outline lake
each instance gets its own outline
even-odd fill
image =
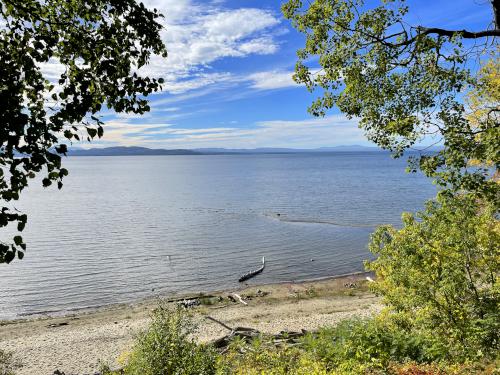
[[[70,157],[64,161],[70,173],[61,192],[55,188],[45,189],[34,183],[15,206],[29,215],[28,224],[23,235],[28,245],[26,257],[9,265],[0,265],[0,319],[6,319],[33,314],[53,313],[135,301],[154,296],[237,288],[240,274],[260,266],[262,256],[266,256],[266,270],[248,283],[253,284],[293,281],[351,273],[363,270],[363,261],[371,257],[367,249],[370,233],[380,224],[400,225],[401,212],[422,209],[425,201],[435,195],[435,187],[422,175],[404,173],[406,162],[381,152],[336,152],[330,153],[174,156]],[[9,233],[4,229],[0,235],[5,241]]]

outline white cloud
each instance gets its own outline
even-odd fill
[[[265,72],[260,72],[252,74],[248,77],[251,82],[253,88],[266,90],[273,89],[285,88],[290,87],[298,87],[298,83],[294,82],[292,78],[293,72],[283,71],[269,71]]]
[[[111,130],[107,125],[105,129],[104,140],[106,144],[133,145],[162,148],[194,148],[215,147],[238,148],[273,147],[285,147],[308,148],[346,144],[366,144],[366,139],[357,125],[357,120],[350,120],[340,114],[323,118],[312,118],[294,121],[277,120],[257,122],[249,128],[219,127],[211,127],[200,129],[177,128],[169,124],[149,124],[145,125],[123,124],[111,124]]]
[[[163,88],[167,91],[174,94],[178,94],[197,89],[217,83],[218,84],[225,82],[229,82],[233,80],[233,76],[229,73],[197,73],[188,79],[167,81],[163,84]]]
[[[252,88],[263,90],[269,90],[292,87],[300,87],[301,85],[295,82],[293,78],[294,71],[282,70],[273,70],[267,71],[257,72],[249,75],[247,79],[252,82]],[[315,76],[321,73],[321,69],[314,68],[310,70],[310,71],[313,76]]]
[[[236,10],[219,11],[216,13],[203,15],[199,18],[202,31],[206,33],[206,40],[221,41],[238,41],[248,37],[269,27],[277,25],[279,22],[274,16],[262,9],[248,8],[234,9]]]
[[[202,5],[189,0],[145,0],[145,4],[149,9],[157,8],[165,17],[160,20],[164,27],[160,34],[167,47],[168,55],[166,59],[159,56],[152,56],[150,63],[140,69],[140,73],[153,77],[161,77],[165,78],[164,90],[173,94],[178,94],[221,82],[227,82],[231,75],[227,72],[212,72],[210,65],[216,61],[228,57],[240,58],[254,54],[262,55],[275,53],[279,47],[274,35],[280,35],[282,31],[275,28],[279,25],[280,21],[278,17],[267,10],[252,8],[226,9],[220,1]],[[41,65],[42,71],[50,81],[56,81],[64,71],[64,66],[54,59]]]
[[[141,68],[141,72],[150,76],[164,77],[167,81],[164,87],[166,91],[177,94],[227,80],[229,73],[210,73],[210,64],[225,57],[243,57],[253,54],[271,54],[276,52],[279,47],[273,35],[273,30],[280,22],[276,16],[267,10],[252,8],[224,9],[219,2],[201,5],[187,0],[176,1],[172,0],[148,0],[144,3],[151,8],[156,8],[166,16],[162,22],[165,28],[162,32],[162,38],[166,44],[169,55],[167,59],[155,56],[146,67]]]
[[[269,37],[264,37],[253,39],[240,45],[238,50],[245,54],[263,54],[261,55],[273,54],[278,51],[278,46],[274,43],[272,38],[268,36]]]
[[[44,75],[49,81],[53,82],[57,81],[60,77],[65,71],[65,66],[60,63],[57,59],[51,58],[48,62],[44,63],[40,63],[39,65]]]
[[[131,124],[125,121],[108,121],[105,125],[105,135],[101,140],[97,140],[91,143],[84,141],[74,143],[82,148],[103,147],[111,145],[138,146],[137,140],[141,138],[144,133],[153,132],[160,130],[166,129],[172,126],[172,124],[165,123],[145,124]]]

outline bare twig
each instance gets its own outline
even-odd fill
[[[235,330],[224,323],[210,316],[206,316],[206,318],[215,322],[219,324],[225,328],[231,331]]]

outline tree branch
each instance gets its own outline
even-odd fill
[[[419,35],[423,35],[436,34],[442,36],[452,37],[457,34],[461,34],[462,37],[466,39],[473,39],[486,37],[491,36],[495,37],[496,36],[500,36],[500,29],[486,30],[478,32],[472,32],[465,30],[449,30],[438,28],[427,28],[419,26],[417,29],[419,31]]]
[[[419,37],[426,35],[435,34],[439,36],[452,37],[459,34],[465,39],[477,39],[487,37],[500,37],[500,29],[486,30],[475,32],[468,31],[464,29],[462,30],[448,30],[440,28],[427,28],[422,26],[418,26],[413,29],[416,30],[416,35],[410,38],[406,38],[402,41],[398,43],[394,43],[389,40],[395,37],[407,34],[406,30],[386,36],[380,37],[367,32],[362,29],[353,29],[346,25],[338,22],[334,23],[347,31],[354,32],[359,32],[368,38],[369,38],[388,47],[397,48],[412,45]],[[500,0],[495,0],[499,2]]]
[[[499,29],[500,27],[500,0],[491,0],[493,10],[494,18],[494,24],[496,29]]]

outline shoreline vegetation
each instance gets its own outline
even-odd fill
[[[334,326],[343,319],[355,317],[364,318],[371,317],[382,309],[380,299],[368,291],[367,272],[297,282],[244,286],[237,289],[173,298],[160,298],[173,306],[180,302],[189,307],[198,326],[196,337],[199,342],[210,342],[229,333],[222,326],[205,317],[209,316],[232,326],[252,327],[264,333],[275,334],[281,331],[315,330],[321,327]],[[21,366],[16,370],[17,375],[40,374],[52,374],[56,369],[69,373],[92,373],[98,370],[103,363],[108,364],[113,368],[119,367],[120,357],[129,351],[137,334],[146,328],[150,321],[150,314],[159,302],[157,298],[130,304],[115,305],[87,311],[79,311],[67,315],[0,321],[0,350],[13,353],[14,358]],[[232,293],[237,293],[247,305],[240,302]]]

